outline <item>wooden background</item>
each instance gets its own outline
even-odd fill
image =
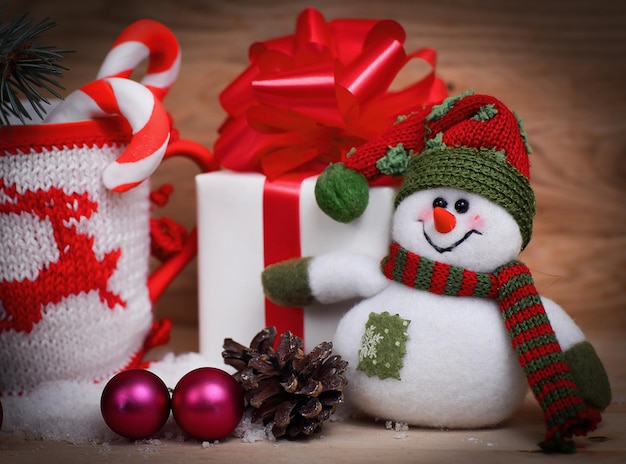
[[[464,1],[370,0],[315,1],[287,0],[191,0],[169,1],[108,0],[75,2],[40,0],[8,1],[5,17],[28,10],[35,19],[48,16],[59,24],[45,38],[58,47],[76,49],[65,61],[70,69],[62,80],[68,92],[93,79],[114,38],[134,19],[153,18],[169,26],[179,39],[183,53],[181,74],[165,102],[182,136],[212,147],[225,114],[217,101],[220,91],[246,67],[248,46],[255,41],[292,33],[297,15],[308,5],[319,9],[328,20],[340,17],[388,18],[398,20],[407,32],[406,50],[433,46],[438,52],[438,73],[455,93],[469,88],[498,97],[523,118],[534,152],[532,156],[532,184],[536,192],[538,207],[532,242],[522,257],[534,272],[542,293],[560,302],[593,340],[608,332],[626,335],[626,8],[613,0],[503,2],[499,0]],[[190,227],[195,221],[194,165],[184,159],[166,162],[154,177],[154,185],[172,181],[177,189],[165,212]],[[197,274],[194,260],[173,283],[156,307],[157,316],[170,316],[179,327],[197,325]]]
[[[498,97],[522,117],[535,152],[532,156],[532,181],[538,204],[533,240],[522,256],[534,272],[541,292],[559,302],[574,317],[603,358],[612,383],[614,399],[598,432],[584,443],[588,450],[577,456],[562,456],[564,462],[619,462],[626,452],[625,420],[626,376],[626,123],[626,3],[612,0],[533,0],[513,3],[500,0],[273,0],[82,0],[8,0],[5,17],[29,10],[33,18],[51,17],[59,25],[47,34],[47,42],[77,51],[65,61],[70,68],[63,79],[68,92],[92,80],[114,39],[130,23],[143,17],[159,20],[175,31],[184,54],[180,77],[165,102],[182,136],[212,147],[224,115],[218,101],[219,92],[246,67],[248,47],[252,42],[292,33],[297,15],[308,5],[319,9],[328,20],[340,17],[388,18],[399,21],[407,33],[406,50],[433,46],[438,52],[438,72],[455,93],[469,88]],[[124,461],[145,462],[148,453],[151,461],[172,462],[184,455],[187,462],[321,462],[379,461],[410,462],[421,460],[443,462],[516,462],[543,459],[530,451],[541,434],[541,418],[534,401],[506,427],[492,431],[448,432],[413,430],[404,441],[380,431],[380,424],[330,423],[320,441],[251,447],[234,439],[206,451],[197,444],[165,442],[160,446],[119,442],[111,447],[46,443],[34,445],[0,433],[0,462],[97,462]],[[173,283],[156,307],[157,316],[171,316],[180,336],[174,350],[197,350],[197,275],[194,261]],[[195,221],[194,165],[184,160],[172,160],[163,165],[154,177],[154,184],[173,181],[177,190],[166,212],[190,227]]]

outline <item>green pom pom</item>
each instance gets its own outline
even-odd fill
[[[361,174],[353,170],[348,168],[342,163],[336,163],[328,166],[318,178],[315,187],[315,194],[318,205],[327,215],[339,222],[348,223],[356,219],[362,215],[368,204],[369,198],[369,185],[366,178]]]

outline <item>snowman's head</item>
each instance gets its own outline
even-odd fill
[[[530,182],[529,147],[521,122],[514,113],[493,97],[474,95],[462,95],[448,99],[434,108],[426,118],[426,134],[425,148],[419,153],[408,157],[403,182],[395,199],[397,211],[394,233],[400,244],[413,251],[425,254],[429,258],[479,271],[487,272],[515,258],[531,239],[533,218],[535,213],[535,197]],[[421,235],[427,246],[408,237],[402,230],[409,221],[417,219],[423,230]]]
[[[392,239],[410,251],[434,260],[480,272],[490,272],[499,266],[515,259],[521,250],[523,241],[518,224],[510,213],[504,208],[480,195],[451,187],[439,187],[415,192],[403,199],[397,207],[393,218]]]

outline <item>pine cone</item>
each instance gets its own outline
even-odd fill
[[[275,437],[285,437],[296,438],[310,435],[321,430],[323,422],[329,418],[343,402],[343,390],[347,383],[344,373],[348,363],[338,355],[330,356],[332,349],[332,342],[323,342],[318,345],[308,354],[304,355],[302,339],[287,331],[281,335],[278,347],[274,350],[273,345],[277,334],[275,327],[267,327],[256,335],[248,348],[230,339],[225,339],[223,355],[225,363],[238,370],[233,376],[244,388],[247,407],[252,409],[252,422],[268,424],[273,421],[272,432]]]

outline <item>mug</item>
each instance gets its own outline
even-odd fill
[[[139,365],[148,349],[168,339],[169,321],[154,322],[152,306],[170,282],[195,254],[197,247],[195,229],[187,236],[182,249],[149,275],[151,206],[149,180],[120,193],[106,187],[102,180],[103,170],[123,154],[132,139],[127,123],[120,116],[59,124],[40,124],[0,128],[0,280],[0,394],[20,394],[43,382],[58,380],[99,381],[121,370]],[[191,159],[205,172],[216,169],[212,154],[198,143],[180,139],[169,142],[163,159],[175,156],[185,156]]]
[[[150,274],[151,236],[167,237],[168,227],[181,235],[179,225],[151,218],[151,197],[149,177],[163,160],[175,156],[187,156],[205,173],[218,168],[209,150],[197,143],[179,138],[161,101],[178,76],[181,50],[174,34],[165,25],[146,19],[133,22],[118,36],[100,68],[96,80],[71,93],[63,103],[57,105],[41,124],[0,126],[0,334],[0,394],[22,394],[44,382],[60,380],[100,381],[124,369],[140,366],[147,350],[169,341],[170,320],[154,321],[152,307],[171,281],[197,252],[195,226],[179,247],[158,253],[164,262]],[[148,65],[141,83],[130,80],[131,73],[147,58]]]

